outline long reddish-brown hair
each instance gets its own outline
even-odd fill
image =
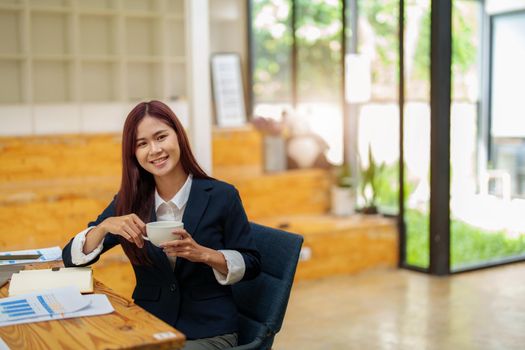
[[[159,101],[153,100],[149,102],[142,102],[132,109],[128,115],[123,128],[122,145],[122,174],[121,185],[116,200],[116,215],[120,216],[134,213],[145,223],[150,222],[154,203],[155,181],[153,175],[142,168],[135,156],[136,149],[137,127],[144,117],[148,116],[159,119],[173,129],[177,135],[180,151],[180,162],[185,172],[193,174],[193,178],[210,178],[198,164],[191,150],[187,135],[181,123],[173,111],[165,104]],[[151,265],[152,263],[145,248],[141,249],[134,244],[119,236],[122,247],[132,264],[139,265]]]

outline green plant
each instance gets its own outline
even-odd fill
[[[475,227],[456,219],[451,219],[451,253],[451,268],[459,268],[471,265],[510,257],[521,256],[525,253],[525,234],[515,236],[511,236],[502,230],[494,232]],[[412,209],[406,209],[405,216],[407,230],[406,261],[410,265],[427,268],[429,264],[429,217],[427,213]]]
[[[367,212],[366,208],[367,209],[371,209],[372,212],[377,211],[376,207],[377,203],[377,198],[379,194],[380,174],[384,171],[385,167],[385,163],[381,163],[378,167],[372,153],[371,145],[369,143],[368,152],[368,166],[362,170],[361,193],[365,201],[365,212]]]
[[[381,211],[386,213],[395,214],[398,212],[399,202],[399,175],[400,177],[399,161],[395,161],[394,163],[385,164],[381,172],[376,174],[377,182],[376,180],[377,188],[376,204]],[[405,176],[404,187],[404,198],[409,198],[410,195],[416,187],[416,183],[412,180],[408,179],[406,175]],[[405,175],[408,173],[406,166],[405,165]]]

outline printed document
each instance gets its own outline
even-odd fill
[[[11,251],[5,252],[0,252],[0,255],[5,256],[14,255],[12,256],[21,255],[41,254],[40,258],[36,259],[20,260],[0,260],[0,266],[8,265],[23,264],[29,264],[33,263],[54,261],[61,260],[62,251],[57,245],[56,247],[28,250]]]
[[[106,314],[115,311],[105,294],[81,295],[78,289],[74,287],[66,287],[42,291],[38,293],[29,294],[5,298],[0,299],[0,327],[24,323],[47,321],[52,320]]]
[[[64,314],[73,312],[84,308],[89,305],[89,300],[84,299],[76,287],[70,287],[49,290],[36,294],[28,294],[15,297],[0,298],[0,324],[7,322],[28,318],[58,314]]]

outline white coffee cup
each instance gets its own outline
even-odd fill
[[[147,236],[143,236],[144,239],[149,241],[158,247],[162,243],[174,240],[179,239],[178,235],[175,235],[172,233],[175,229],[184,228],[183,222],[179,221],[154,221],[146,224],[146,228]]]

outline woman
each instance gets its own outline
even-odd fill
[[[250,226],[237,191],[233,186],[207,176],[197,163],[191,151],[188,139],[180,122],[168,106],[158,101],[139,103],[129,114],[124,125],[122,148],[122,178],[120,190],[109,205],[88,228],[75,236],[63,250],[63,260],[66,266],[84,266],[97,262],[99,255],[120,243],[133,266],[137,283],[132,297],[138,305],[183,332],[189,340],[186,349],[206,349],[225,348],[236,345],[238,324],[237,311],[233,301],[230,285],[241,280],[246,280],[256,277],[260,270],[260,257],[250,234]],[[184,223],[184,229],[174,230],[174,240],[163,244],[160,249],[144,239],[146,222],[177,219]]]

